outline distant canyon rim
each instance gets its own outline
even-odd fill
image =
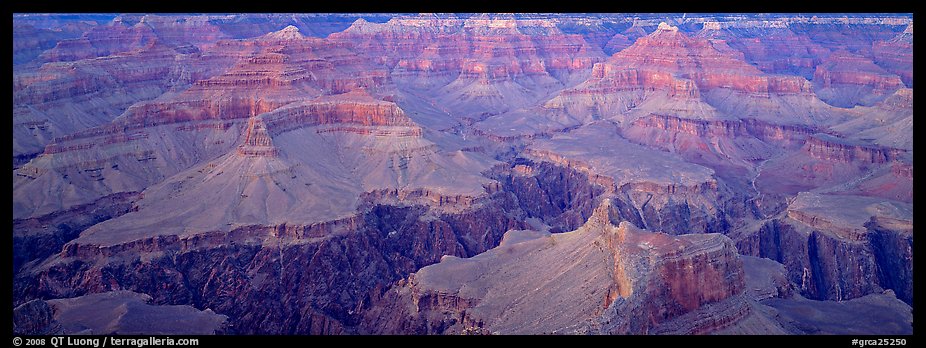
[[[16,334],[847,334],[907,335],[913,333],[913,14],[197,14],[21,14],[13,14],[13,329]]]

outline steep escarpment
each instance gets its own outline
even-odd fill
[[[786,151],[796,149],[810,135],[818,131],[812,127],[797,125],[780,125],[757,120],[700,120],[653,114],[640,118],[620,130],[622,136],[635,143],[679,154],[687,161],[711,167],[728,178],[740,176],[752,170],[757,162],[775,157]]]
[[[148,15],[130,21],[120,16],[108,24],[94,26],[79,38],[58,41],[57,46],[44,52],[37,60],[43,63],[23,67],[14,77],[14,131],[17,135],[14,139],[14,168],[41,152],[42,148],[56,138],[108,123],[136,103],[154,99],[168,92],[186,89],[194,82],[223,72],[233,65],[238,56],[209,53],[204,53],[213,42],[224,37],[201,18],[185,18]]]
[[[812,299],[840,300],[856,298],[873,293],[879,293],[884,289],[891,289],[904,301],[912,304],[912,296],[907,295],[910,288],[909,274],[900,271],[912,257],[912,235],[908,234],[912,225],[911,205],[871,197],[827,195],[802,193],[789,205],[785,216],[772,219],[734,237],[741,253],[773,259],[785,265],[790,281],[796,284],[802,295]],[[883,253],[889,248],[893,254],[889,258]],[[878,221],[891,221],[882,224]]]
[[[746,61],[742,53],[730,47],[722,40],[707,39],[687,34],[672,25],[662,23],[653,33],[639,39],[631,46],[614,54],[606,61],[595,65],[589,78],[574,87],[564,89],[544,104],[544,110],[538,113],[551,122],[558,122],[567,117],[576,119],[580,123],[587,123],[597,119],[613,120],[623,125],[652,114],[699,120],[725,120],[750,119],[779,124],[795,124],[822,125],[821,120],[841,120],[841,111],[816,98],[810,82],[799,76],[765,73]],[[508,119],[510,123],[517,124],[524,121]]]
[[[37,156],[47,144],[52,143],[58,138],[93,127],[103,125],[114,119],[135,103],[153,99],[173,88],[184,88],[190,80],[207,77],[220,72],[228,66],[217,60],[211,64],[202,64],[198,54],[182,54],[162,45],[156,44],[142,49],[110,56],[105,59],[87,59],[61,63],[48,63],[35,70],[18,73],[14,81],[14,155],[32,154]]]
[[[725,231],[729,226],[732,216],[743,217],[749,214],[733,191],[715,178],[713,169],[683,161],[680,157],[632,143],[618,136],[613,127],[603,123],[597,123],[567,133],[536,141],[523,152],[537,162],[551,162],[563,167],[576,169],[586,174],[591,180],[604,188],[605,192],[613,194],[614,208],[619,211],[622,219],[651,230],[659,230],[668,234],[707,233]]]
[[[511,231],[499,247],[468,259],[445,257],[440,263],[423,268],[386,293],[363,320],[371,333],[521,333],[642,333],[657,332],[673,319],[711,304],[729,302],[733,308],[727,317],[692,328],[691,332],[711,332],[736,321],[749,310],[735,303],[743,288],[742,268],[730,240],[718,235],[707,235],[674,237],[638,230],[626,221],[618,227],[611,224],[609,203],[606,199],[585,224],[575,231],[553,235],[532,231]],[[582,284],[579,292],[563,284]],[[726,284],[721,287],[703,287],[699,284]],[[567,254],[566,262],[553,262]],[[554,317],[564,320],[549,320]]]
[[[876,164],[880,164],[899,159],[907,151],[900,149],[868,146],[853,144],[834,137],[830,137],[823,135],[809,137],[804,148],[811,157],[818,159],[836,162],[849,162],[858,161]]]
[[[393,68],[391,76],[399,83],[457,117],[479,120],[487,116],[533,105],[551,92],[564,85],[572,84],[596,62],[604,59],[600,49],[585,42],[580,35],[564,34],[551,21],[518,19],[495,15],[483,15],[467,19],[439,18],[432,14],[408,18],[396,18],[384,23],[371,23],[361,19],[343,32],[330,35],[333,41],[354,43],[367,55]]]
[[[472,256],[497,245],[505,231],[536,225],[528,217],[536,217],[562,230],[574,219],[584,217],[600,189],[594,188],[583,175],[550,167],[546,171],[558,170],[571,187],[560,188],[563,183],[547,177],[548,172],[534,173],[534,182],[543,182],[531,191],[530,186],[501,184],[484,188],[491,196],[473,200],[438,195],[443,189],[435,188],[414,195],[398,190],[365,195],[359,206],[364,213],[343,219],[304,225],[286,223],[269,225],[237,224],[217,230],[200,226],[206,220],[195,218],[192,232],[173,232],[169,224],[160,223],[159,235],[123,233],[117,238],[102,224],[64,247],[60,254],[24,271],[18,281],[17,293],[20,299],[68,297],[118,289],[125,289],[147,293],[159,304],[185,304],[213,310],[227,316],[235,333],[354,333],[364,309],[385,290],[387,285],[422,267],[439,261],[442,255]],[[269,146],[280,149],[289,149],[287,134],[298,135],[299,129],[279,133],[248,127],[252,146]],[[556,206],[562,218],[548,218],[545,211],[531,211],[533,196],[540,194],[555,202],[570,202],[564,207]],[[282,152],[274,156],[234,155],[250,161],[272,159],[293,160],[292,153]],[[220,170],[230,168],[220,165],[204,170],[206,177],[222,177]],[[161,194],[177,195],[176,191],[147,192],[146,200]],[[116,226],[128,221],[143,221],[130,216],[111,224]],[[269,177],[290,178],[290,172],[271,173]],[[138,215],[150,209],[142,201]],[[265,302],[269,298],[277,298],[283,293],[281,301]],[[243,195],[260,197],[256,190]],[[292,268],[309,272],[291,272]],[[332,292],[346,295],[333,297]]]
[[[912,20],[909,15],[651,14],[307,14],[101,15],[14,15],[13,305],[17,331],[24,334],[217,333],[250,334],[424,334],[561,333],[584,334],[904,334],[912,332],[912,199],[913,163]]]
[[[763,167],[761,172],[755,180],[755,185],[760,191],[775,194],[783,193],[792,194],[815,188],[836,192],[857,193],[874,196],[907,201],[913,199],[902,192],[912,187],[912,180],[902,175],[907,165],[912,163],[911,155],[907,150],[882,146],[864,144],[863,142],[825,134],[816,134],[808,138],[800,149],[769,160]]]
[[[755,65],[761,70],[768,73],[797,75],[808,79],[812,78],[817,65],[821,64],[823,59],[829,55],[830,51],[805,35],[800,35],[789,29],[788,24],[783,21],[769,21],[763,22],[743,20],[739,21],[709,21],[704,23],[702,28],[696,35],[700,37],[724,41],[732,48],[742,52],[746,60]]]
[[[105,248],[68,245],[60,258],[34,269],[17,290],[20,298],[56,298],[117,289],[145,291],[159,304],[188,304],[200,308],[210,308],[229,317],[234,329],[241,333],[339,333],[356,324],[365,302],[386,285],[423,265],[435,262],[443,255],[471,256],[497,244],[504,232],[521,226],[517,221],[505,216],[504,194],[495,201],[459,214],[430,215],[426,207],[375,207],[362,215],[345,222],[303,230],[308,233],[291,235],[283,233],[294,228],[246,226],[227,233],[217,233],[184,238],[160,237]]]
[[[898,89],[906,86],[900,77],[882,69],[868,58],[843,51],[837,51],[830,55],[826,60],[816,67],[813,79],[816,94],[823,100],[832,105],[844,107],[850,107],[856,105],[871,105],[891,94]]]
[[[140,123],[148,125],[200,120],[228,120],[248,117],[271,111],[288,104],[328,94],[339,94],[363,87],[375,88],[385,82],[386,74],[346,49],[346,45],[334,43],[321,39],[303,37],[295,27],[291,27],[250,40],[220,41],[214,49],[218,52],[239,52],[246,55],[247,59],[239,59],[237,63],[223,74],[196,81],[191,88],[171,97],[136,105],[126,111],[124,121],[131,124]]]
[[[843,123],[835,125],[831,129],[861,142],[872,143],[884,146],[908,150],[912,150],[913,133],[904,131],[913,125],[913,89],[901,88],[883,100],[869,107],[858,106],[850,110],[853,114],[851,118]]]
[[[206,160],[225,153],[239,143],[247,128],[248,117],[274,110],[284,105],[314,99],[322,94],[353,90],[362,84],[376,90],[375,71],[352,75],[351,70],[368,70],[362,60],[346,51],[342,45],[331,44],[321,39],[306,39],[291,28],[251,40],[220,42],[212,51],[219,61],[240,60],[223,74],[202,80],[180,93],[169,93],[156,100],[134,104],[119,118],[111,123],[57,137],[45,149],[45,153],[22,168],[15,184],[17,193],[27,197],[44,196],[34,191],[50,187],[62,187],[63,196],[44,199],[22,198],[14,215],[20,217],[86,203],[100,197],[117,192],[138,191]],[[329,105],[342,105],[326,111],[316,110],[322,116],[334,113],[357,119],[347,123],[369,124],[380,121],[379,115],[398,114],[395,110],[370,102],[338,102],[336,97]],[[377,116],[356,114],[365,112],[380,112]],[[323,121],[330,123],[342,123],[339,119]],[[240,59],[241,55],[255,55],[248,59]],[[326,69],[332,73],[326,76],[322,74]]]
[[[568,166],[563,166],[548,162],[542,162],[536,163],[522,158],[513,165],[500,171],[499,175],[500,189],[506,191],[511,192],[517,197],[520,208],[526,213],[527,217],[539,219],[551,227],[550,232],[558,232],[574,230],[586,221],[593,211],[595,198],[604,192],[604,188],[590,179],[588,174]]]
[[[44,259],[60,251],[63,245],[79,236],[82,231],[91,226],[103,221],[125,214],[133,209],[131,202],[139,196],[134,192],[127,192],[110,195],[91,203],[29,219],[13,219],[13,248],[14,252],[13,263],[14,275],[18,272],[25,263],[32,261]]]

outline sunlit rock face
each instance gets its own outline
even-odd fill
[[[776,14],[17,14],[13,16],[13,331],[24,334],[911,334],[913,296],[913,16],[902,14],[800,15]],[[848,322],[846,313],[865,314]]]

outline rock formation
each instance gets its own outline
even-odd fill
[[[22,334],[344,334],[559,333],[582,334],[907,334],[912,332],[913,275],[912,16],[905,14],[388,14],[13,14],[13,296],[15,331]],[[873,314],[847,322],[851,311]]]
[[[898,89],[904,87],[904,83],[899,76],[890,73],[873,63],[870,59],[843,51],[835,51],[827,59],[817,66],[813,79],[817,95],[830,104],[843,107],[850,107],[857,104],[870,105],[891,94]]]
[[[720,235],[691,235],[676,237],[639,230],[626,221],[615,227],[611,222],[610,201],[606,199],[584,226],[572,232],[551,235],[533,231],[511,231],[497,248],[468,259],[446,256],[440,263],[423,268],[383,296],[383,309],[374,307],[365,319],[376,333],[482,333],[505,334],[578,333],[656,333],[675,318],[711,304],[736,300],[743,292],[743,270],[731,241]],[[718,317],[690,328],[690,333],[703,333],[722,328],[739,319],[748,309],[730,310],[730,317]],[[719,287],[703,287],[707,284],[725,284]]]

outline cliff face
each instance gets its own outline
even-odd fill
[[[788,192],[792,194],[812,188],[826,188],[831,191],[849,193],[907,201],[912,200],[904,191],[912,187],[912,180],[906,179],[902,174],[910,155],[907,150],[882,146],[865,144],[860,141],[823,134],[817,134],[808,137],[800,149],[769,160],[763,165],[761,173],[755,180],[756,187],[763,192],[774,193]],[[897,175],[892,168],[897,167]]]
[[[104,124],[114,119],[136,102],[153,99],[171,88],[184,85],[178,78],[187,69],[196,69],[195,57],[181,55],[166,47],[156,45],[149,48],[113,56],[105,60],[88,59],[64,63],[48,63],[35,70],[18,74],[14,82],[14,100],[18,106],[13,108],[14,120],[14,155],[25,154],[35,155],[55,138]],[[223,67],[216,65],[199,71],[197,76],[207,76],[215,73]]]
[[[850,107],[858,104],[865,105],[871,105],[885,98],[898,89],[906,86],[899,76],[886,71],[877,65],[869,58],[849,53],[845,51],[837,51],[832,54],[821,64],[817,66],[813,79],[816,94],[829,104],[844,107]]]
[[[226,120],[250,117],[274,110],[288,104],[327,94],[341,94],[361,87],[375,89],[384,84],[387,79],[386,73],[359,57],[346,50],[346,46],[321,39],[303,37],[294,26],[250,40],[221,41],[208,51],[210,55],[238,57],[238,62],[224,73],[210,78],[197,80],[192,87],[177,95],[150,103],[138,104],[127,110],[126,121],[130,123],[157,124],[219,119]]]
[[[412,197],[406,196],[395,205],[382,205],[378,202],[392,200],[388,194],[367,196],[364,214],[353,218],[306,226],[245,226],[225,232],[203,232],[188,236],[161,236],[116,243],[96,244],[83,239],[67,243],[59,256],[61,261],[48,268],[32,268],[21,275],[17,292],[24,298],[53,298],[120,289],[144,291],[158,304],[188,304],[200,308],[208,308],[229,316],[233,331],[243,333],[329,333],[354,332],[363,309],[384,290],[386,285],[419,268],[438,261],[442,255],[471,256],[497,245],[504,231],[526,227],[524,220],[536,194],[555,202],[571,202],[560,210],[562,218],[546,218],[546,212],[532,211],[556,226],[567,226],[573,217],[580,217],[592,198],[581,191],[598,192],[580,175],[561,169],[566,181],[577,187],[561,190],[562,182],[548,182],[533,190],[501,184],[491,197],[466,204],[462,202],[443,204],[406,206]],[[542,182],[556,176],[534,172],[535,182]],[[284,294],[281,301],[265,302],[270,293]],[[334,288],[347,293],[349,297],[329,297]],[[150,255],[141,260],[123,262],[125,257],[134,259],[133,255]],[[310,272],[290,272],[291,268]],[[463,206],[457,214],[454,205]],[[255,143],[263,136],[253,136]]]
[[[344,14],[150,15],[48,15],[14,14],[13,135],[14,320],[20,333],[72,333],[83,321],[95,333],[145,332],[126,323],[161,317],[171,333],[201,326],[205,333],[288,334],[421,333],[617,333],[621,334],[788,333],[905,333],[912,301],[912,26],[906,15],[862,16],[533,14],[433,15]],[[877,311],[847,332],[843,311]],[[807,312],[836,319],[806,320]],[[767,258],[744,260],[737,253]]]
[[[521,225],[502,214],[505,198],[504,194],[491,202],[462,213],[442,215],[435,220],[418,219],[429,211],[426,207],[399,207],[377,206],[348,223],[326,228],[319,226],[291,236],[284,228],[254,226],[240,228],[227,233],[191,238],[161,237],[103,248],[69,243],[61,254],[75,260],[62,262],[45,269],[34,269],[17,292],[24,298],[53,298],[120,289],[146,291],[156,304],[188,304],[200,308],[209,308],[229,316],[234,330],[239,333],[339,333],[356,325],[365,302],[385,285],[397,280],[401,275],[438,260],[441,255],[470,256],[497,244],[503,232]],[[127,262],[118,261],[122,256],[149,254],[146,259]],[[259,242],[267,237],[276,242]],[[333,292],[347,296],[330,297]]]
[[[88,58],[101,57],[145,47],[154,43],[157,37],[149,26],[140,23],[133,25],[129,25],[117,19],[107,25],[95,27],[79,38],[59,41],[55,47],[43,53],[39,58],[45,62],[60,61],[74,61]]]
[[[424,15],[405,19],[393,19],[385,23],[371,23],[360,19],[345,31],[331,35],[330,39],[336,42],[350,43],[373,60],[392,68],[391,76],[399,83],[412,88],[437,101],[445,112],[467,119],[484,119],[486,115],[493,115],[532,105],[540,101],[548,93],[566,84],[572,84],[590,69],[593,64],[605,58],[599,48],[589,44],[580,35],[563,33],[551,21],[515,19],[494,15],[488,15],[466,19],[438,18]]]
[[[387,66],[396,66],[402,77],[457,76],[491,82],[510,81],[527,75],[550,74],[560,78],[560,72],[568,73],[590,68],[593,63],[603,58],[601,52],[585,42],[581,36],[562,33],[551,21],[484,17],[464,19],[422,16],[402,19],[394,18],[385,23],[372,23],[359,18],[349,29],[330,35],[332,40],[351,43],[370,56],[380,56]]]
[[[732,217],[746,214],[746,210],[736,203],[735,193],[715,178],[711,169],[681,161],[678,157],[631,143],[616,135],[613,128],[599,125],[580,128],[567,135],[561,135],[533,143],[524,153],[537,162],[549,162],[561,167],[581,171],[593,182],[603,187],[606,193],[613,195],[612,202],[621,219],[650,230],[659,230],[669,234],[708,233],[726,230]]]
[[[837,162],[847,163],[856,161],[874,164],[883,164],[900,158],[906,151],[899,149],[858,145],[838,140],[840,139],[824,136],[809,137],[802,150],[806,151],[811,157],[822,160]]]
[[[811,80],[816,67],[829,55],[830,50],[813,41],[807,35],[800,35],[789,29],[786,25],[774,26],[763,23],[744,22],[705,22],[701,31],[695,34],[699,37],[725,41],[730,47],[742,52],[745,59],[766,73],[797,75]]]
[[[637,40],[633,45],[617,52],[606,61],[595,65],[589,78],[574,87],[566,88],[544,104],[544,112],[551,114],[551,122],[559,122],[566,114],[584,123],[597,119],[613,120],[624,126],[650,114],[711,121],[747,119],[777,124],[799,124],[822,126],[821,120],[838,120],[840,111],[821,101],[815,96],[812,83],[803,77],[790,74],[769,74],[758,69],[747,60],[742,52],[729,46],[724,40],[703,37],[686,33],[674,26],[662,23],[654,32]]]
[[[912,223],[908,205],[900,203],[880,203],[880,199],[855,196],[827,196],[802,193],[788,208],[786,217],[772,219],[737,240],[737,246],[742,254],[769,258],[785,265],[791,282],[795,283],[802,295],[808,298],[824,300],[840,300],[851,299],[874,293],[879,293],[884,289],[892,289],[898,297],[908,303],[912,303],[912,296],[907,295],[910,288],[909,274],[902,270],[912,257],[911,250],[912,238],[907,234]],[[890,258],[884,253],[890,249]],[[834,204],[836,200],[842,201],[840,205]]]
[[[145,15],[137,18],[130,15],[116,17],[109,23],[92,27],[78,38],[61,40],[52,48],[42,53],[39,58],[44,62],[65,62],[113,55],[140,49],[157,43],[182,50],[205,45],[227,37],[204,16],[189,16],[182,18],[175,16]]]
[[[756,68],[745,62],[741,52],[732,49],[721,41],[711,41],[687,35],[677,28],[667,24],[661,24],[656,32],[640,39],[632,46],[613,55],[607,62],[613,67],[604,71],[605,76],[608,70],[617,71],[633,66],[648,70],[685,75],[696,83],[700,89],[704,90],[723,87],[746,93],[770,94],[791,94],[807,92],[804,82],[797,78],[781,76],[775,77],[762,75]]]
[[[742,293],[743,283],[742,267],[731,241],[719,235],[707,235],[674,237],[642,231],[625,222],[618,227],[611,224],[610,205],[606,199],[587,222],[575,231],[553,235],[530,231],[510,231],[500,246],[469,259],[446,257],[439,263],[422,269],[388,291],[373,307],[363,324],[374,333],[412,332],[419,333],[500,333],[504,334],[575,333],[647,333],[658,331],[664,323],[713,303],[728,303],[741,309],[715,313],[715,320],[693,328],[690,333],[710,332],[735,322],[748,310],[734,299]],[[548,280],[582,284],[583,291],[572,291]],[[570,255],[568,262],[550,263],[564,253]],[[706,284],[726,284],[720,288]]]

